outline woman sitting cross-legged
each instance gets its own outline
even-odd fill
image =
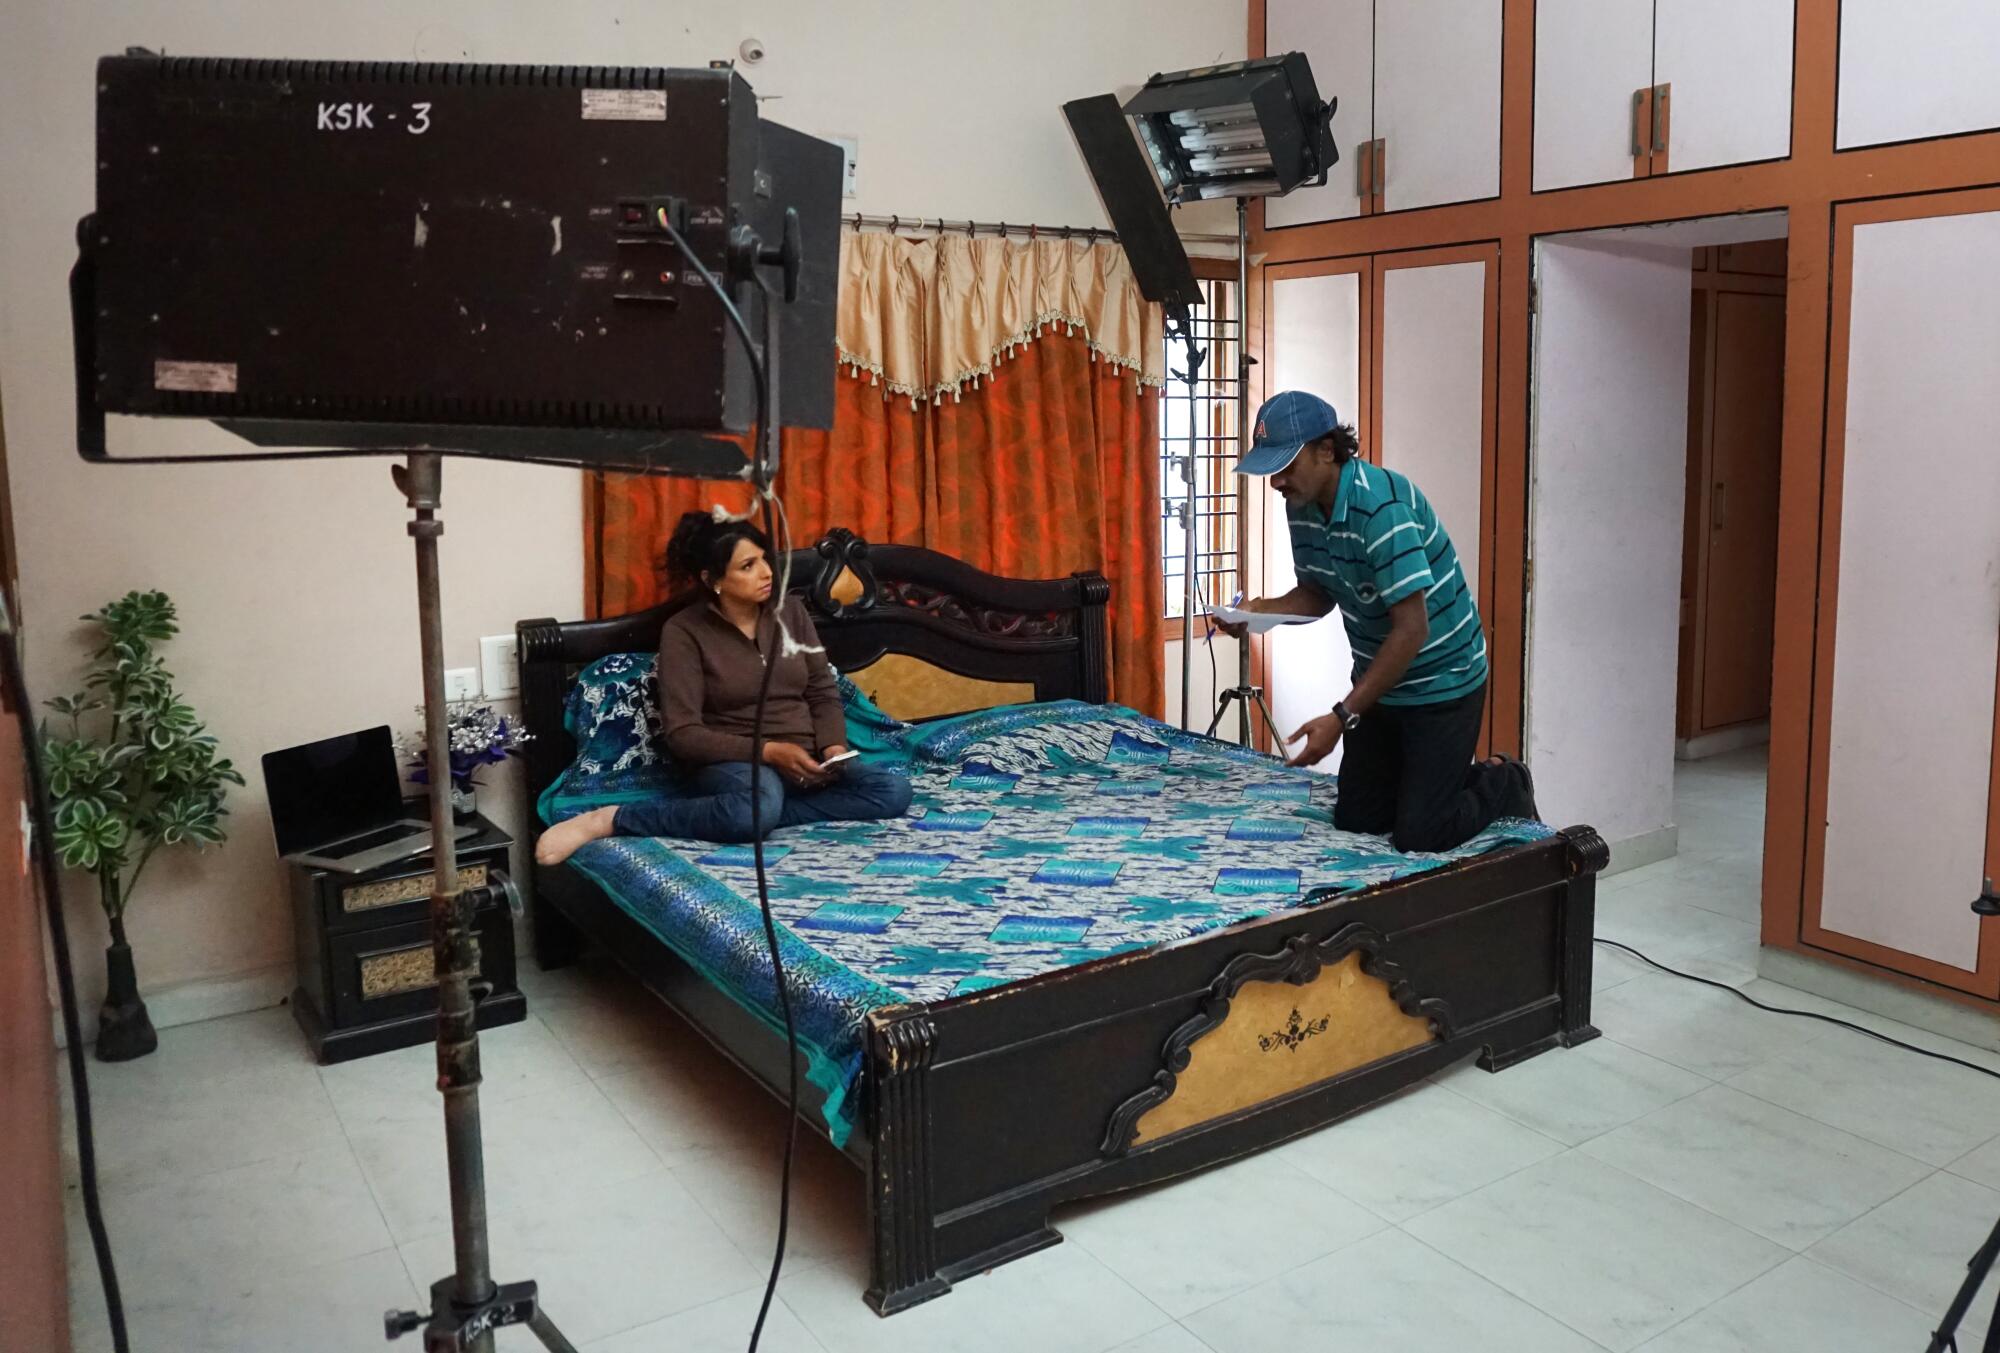
[[[663,627],[656,680],[666,748],[684,776],[683,791],[655,799],[589,811],[545,830],[535,848],[538,863],[555,865],[589,842],[612,835],[681,837],[728,843],[748,842],[776,828],[828,820],[878,819],[900,816],[911,804],[909,780],[853,760],[826,764],[847,750],[843,701],[814,627],[799,599],[773,599],[773,571],[766,535],[748,523],[691,511],[680,520],[666,552],[670,577],[700,585],[709,596],[678,611]],[[757,817],[752,816],[751,732],[765,661],[773,663],[765,709]],[[778,624],[780,614],[794,644],[786,646]]]

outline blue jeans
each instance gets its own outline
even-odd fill
[[[777,828],[831,820],[871,820],[900,816],[910,807],[912,792],[908,778],[850,760],[825,786],[809,789],[791,789],[773,769],[761,766],[757,822],[751,819],[751,766],[747,763],[726,763],[702,767],[691,777],[688,792],[620,806],[614,818],[614,832],[619,835],[686,838],[733,844],[749,842]]]

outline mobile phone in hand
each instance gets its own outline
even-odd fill
[[[823,759],[821,763],[821,772],[828,772],[848,761],[858,758],[859,752],[849,750],[837,755]]]

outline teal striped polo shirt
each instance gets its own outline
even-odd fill
[[[1450,538],[1426,498],[1405,475],[1356,459],[1344,464],[1330,515],[1313,502],[1290,504],[1287,511],[1296,574],[1335,601],[1342,615],[1354,657],[1354,678],[1359,681],[1391,630],[1390,607],[1417,592],[1426,594],[1429,636],[1402,679],[1380,702],[1390,706],[1434,704],[1461,697],[1480,687],[1488,675],[1486,646],[1473,592]]]

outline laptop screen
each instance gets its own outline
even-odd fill
[[[401,820],[405,815],[390,728],[383,726],[268,753],[261,759],[278,852],[284,855],[315,849]]]

